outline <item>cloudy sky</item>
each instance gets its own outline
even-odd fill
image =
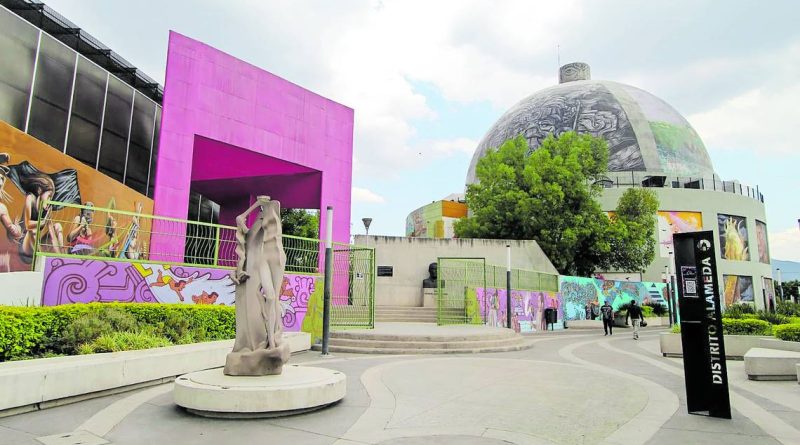
[[[557,83],[558,47],[561,62],[584,61],[592,65],[592,77],[633,84],[666,100],[686,116],[705,141],[718,175],[758,186],[766,198],[771,250],[775,258],[800,260],[800,136],[800,8],[794,1],[675,1],[665,2],[609,1],[600,2],[560,1],[278,1],[140,0],[136,2],[97,0],[45,0],[47,4],[162,83],[168,31],[174,30],[211,45],[355,109],[355,135],[353,233],[363,233],[361,217],[374,217],[371,234],[403,235],[406,215],[417,207],[462,190],[472,151],[489,126],[509,107],[528,94]]]

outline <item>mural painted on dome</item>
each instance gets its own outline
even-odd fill
[[[559,290],[563,301],[564,319],[573,320],[596,319],[599,315],[599,307],[607,300],[617,311],[620,306],[634,300],[639,304],[654,302],[667,306],[666,295],[666,283],[646,282],[616,281],[582,277],[559,276]]]
[[[678,176],[685,175],[711,178],[713,174],[713,169],[709,155],[700,137],[684,117],[671,106],[659,98],[641,89],[628,85],[616,84],[635,101],[644,117],[648,122],[654,138],[661,170],[669,174]]]
[[[669,253],[674,252],[673,243],[673,235],[679,233],[685,233],[703,230],[702,213],[698,212],[664,211],[657,211],[658,223],[659,251],[661,258],[669,258]]]
[[[738,216],[723,214],[718,214],[718,226],[720,242],[720,254],[721,258],[729,260],[749,261],[750,257],[749,246],[749,241],[746,223],[746,218]]]
[[[724,291],[724,299],[726,307],[730,305],[744,302],[749,303],[754,303],[754,293],[752,277],[747,276],[729,275],[723,275]]]
[[[760,262],[768,264],[770,261],[767,232],[766,224],[760,221],[756,220],[756,227],[759,258]]]
[[[91,259],[47,257],[45,261],[41,304],[45,306],[97,302],[119,302],[230,305],[235,305],[235,286],[230,278],[230,270],[225,269],[169,265],[165,264]],[[303,323],[311,297],[317,293],[318,276],[309,275],[285,274],[283,278],[283,289],[279,298],[284,329],[297,332]]]
[[[519,290],[511,290],[511,301],[512,307],[511,316],[512,328],[517,332],[532,332],[546,329],[544,314],[545,309],[551,308],[556,309],[559,322],[554,325],[554,329],[563,328],[563,304],[560,293],[555,292]],[[474,293],[479,311],[479,319],[488,326],[497,327],[507,327],[507,308],[506,289],[500,288],[476,288]]]
[[[504,142],[521,134],[526,138],[532,151],[538,148],[544,139],[551,134],[557,136],[569,131],[574,131],[604,138],[609,144],[609,171],[643,171],[645,166],[634,131],[628,117],[621,104],[605,86],[599,83],[586,83],[578,85],[568,83],[546,89],[523,100],[502,116],[492,127],[480,143],[473,157],[466,182],[471,183],[475,181],[475,169],[477,162],[488,149],[498,147]]]

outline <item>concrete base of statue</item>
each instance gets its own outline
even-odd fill
[[[218,368],[185,374],[176,379],[173,394],[175,403],[194,414],[206,417],[229,418],[252,418],[277,417],[298,414],[325,407],[342,399],[346,392],[346,376],[341,372],[323,368],[292,365],[285,365],[281,375],[253,376],[230,376],[223,374],[223,368]]]

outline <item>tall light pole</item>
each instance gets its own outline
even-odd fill
[[[332,242],[333,232],[332,228],[333,224],[333,206],[327,206],[326,213],[325,247],[324,270],[323,310],[323,325],[321,355],[325,356],[329,356],[330,320],[331,291],[332,277],[333,259]]]
[[[782,285],[782,273],[780,268],[776,268],[777,272],[778,288],[779,286],[780,291],[780,295],[781,301],[784,301],[784,297]]]
[[[362,218],[362,222],[363,222],[365,228],[366,234],[367,236],[369,233],[369,228],[371,224],[372,220],[372,218],[364,217],[366,218]]]

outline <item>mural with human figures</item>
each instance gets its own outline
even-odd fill
[[[558,292],[518,290],[511,289],[511,316],[512,328],[517,332],[532,332],[546,329],[544,315],[545,309],[550,308],[556,309],[559,322],[554,326],[555,330],[563,327],[562,318],[562,301],[561,296]],[[476,288],[475,292],[481,319],[486,325],[496,327],[507,327],[507,289],[495,288]]]
[[[0,121],[0,272],[30,271],[35,249],[43,252],[100,256],[134,259],[141,257],[149,240],[139,234],[150,232],[146,221],[140,222],[136,216],[126,216],[125,221],[96,209],[107,208],[143,214],[152,214],[153,201],[132,189],[5,123]],[[81,209],[48,204],[47,200],[87,206]]]
[[[235,286],[229,276],[230,271],[226,269],[180,266],[151,263],[74,258],[46,257],[44,265],[44,276],[41,305],[45,306],[97,302],[121,302],[229,305],[235,304]],[[280,300],[284,329],[288,331],[299,331],[308,308],[309,300],[317,287],[318,276],[294,274],[284,274]]]

